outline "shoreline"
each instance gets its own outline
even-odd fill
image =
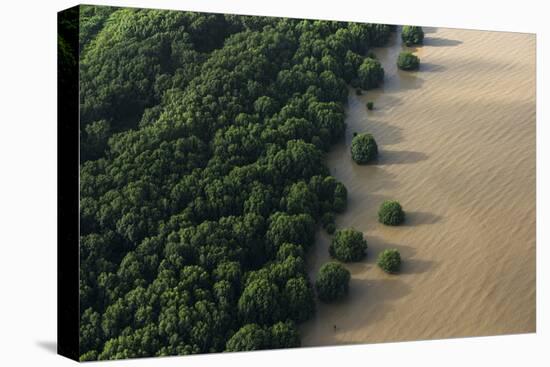
[[[311,346],[437,339],[453,337],[496,335],[535,331],[535,161],[534,142],[535,127],[534,36],[521,34],[440,28],[427,28],[424,46],[413,49],[421,61],[420,71],[410,73],[397,70],[394,60],[401,47],[397,38],[389,46],[374,49],[386,72],[385,84],[358,97],[350,90],[346,112],[346,138],[328,153],[327,162],[332,174],[348,188],[348,209],[336,218],[337,228],[352,227],[362,231],[369,244],[366,261],[345,265],[352,273],[349,298],[335,305],[318,304],[317,316],[300,326],[303,346]],[[365,166],[354,165],[349,155],[351,136],[356,132],[372,132],[379,145],[380,155],[377,163]],[[379,204],[387,198],[395,198],[403,204],[408,220],[403,228],[383,228],[376,222],[376,211]],[[403,273],[395,276],[383,274],[374,264],[377,253],[388,247],[397,247],[403,255]],[[329,235],[318,230],[316,245],[308,257],[309,273],[313,278],[319,265],[328,259]],[[513,137],[517,138],[511,153],[503,148]],[[366,101],[374,101],[375,110],[367,112]]]

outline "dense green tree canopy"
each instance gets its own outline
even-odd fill
[[[318,297],[322,302],[330,302],[338,300],[342,298],[348,293],[349,283],[351,276],[348,270],[344,268],[341,264],[334,262],[328,262],[321,266],[315,285]]]
[[[265,349],[269,348],[271,342],[270,333],[266,330],[256,324],[246,324],[235,333],[227,342],[225,350],[230,352],[243,351],[249,351]]]
[[[403,223],[405,219],[405,214],[399,202],[392,200],[385,200],[381,205],[378,212],[378,218],[379,222],[388,225],[396,226]]]
[[[378,147],[376,142],[374,138],[371,134],[366,133],[362,133],[354,136],[352,140],[351,148],[351,152],[352,158],[356,163],[361,164],[366,164],[376,159],[378,155]]]
[[[299,347],[301,344],[299,334],[293,322],[287,321],[289,322],[279,322],[273,325],[270,329],[271,342],[270,347],[273,348],[290,348]]]
[[[329,248],[330,255],[340,261],[347,262],[360,261],[366,256],[367,242],[363,237],[363,233],[351,228],[347,228],[345,229],[337,230],[334,235]]]
[[[424,33],[422,27],[405,25],[402,29],[402,35],[401,33],[402,40],[407,46],[418,45],[423,43],[424,37]]]
[[[244,323],[249,323],[270,324],[281,319],[282,307],[280,302],[281,298],[278,287],[271,282],[265,279],[258,279],[247,285],[239,299],[238,306],[239,315]]]
[[[400,269],[401,264],[401,260],[400,253],[395,249],[386,249],[379,254],[377,261],[378,266],[385,271],[389,273],[397,273]]]
[[[367,57],[362,63],[359,68],[358,72],[359,86],[366,90],[376,88],[383,81],[384,77],[384,70],[379,61],[373,58]]]
[[[415,55],[410,52],[406,51],[402,51],[398,56],[397,63],[397,65],[400,69],[405,70],[416,70],[419,68],[420,62],[419,58]]]
[[[245,351],[250,351],[266,349],[281,348],[292,348],[300,346],[300,337],[295,325],[291,320],[284,322],[279,322],[274,324],[270,327],[262,327],[256,324],[246,324],[235,333],[228,341],[225,348],[226,352]]]
[[[287,316],[291,319],[300,322],[307,320],[315,313],[315,304],[313,301],[313,291],[311,286],[305,277],[298,277],[296,278],[292,278],[287,281],[284,290],[284,301],[287,307]]]
[[[80,30],[81,156],[80,179],[81,241],[80,256],[81,360],[186,354],[298,346],[294,324],[309,319],[314,311],[313,290],[304,268],[304,251],[313,244],[316,225],[346,209],[347,189],[328,173],[323,156],[345,133],[344,112],[348,83],[357,79],[367,48],[383,44],[389,37],[390,27],[382,25],[209,14],[175,11],[82,6]]]
[[[266,241],[273,247],[268,249],[271,253],[276,253],[280,246],[286,242],[295,243],[303,246],[307,248],[312,244],[314,237],[314,226],[315,222],[311,216],[307,214],[300,214],[290,215],[283,212],[275,212],[269,219],[269,227],[266,234]]]
[[[314,192],[311,191],[307,184],[303,181],[299,181],[291,186],[289,190],[288,194],[284,199],[286,200],[286,204],[287,212],[294,214],[298,214],[303,213],[308,214],[312,216],[318,216],[319,205],[317,197]]]

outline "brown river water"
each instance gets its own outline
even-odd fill
[[[352,274],[349,296],[336,304],[318,304],[316,316],[301,327],[302,346],[310,346],[411,340],[535,332],[535,298],[535,142],[536,42],[533,34],[508,33],[438,28],[426,28],[424,46],[412,49],[421,59],[419,72],[400,72],[395,65],[397,55],[404,47],[397,32],[388,47],[373,50],[385,68],[386,75],[383,87],[357,96],[351,90],[347,110],[347,129],[345,141],[335,147],[327,157],[331,173],[347,186],[349,193],[347,211],[337,217],[337,228],[352,227],[363,232],[368,242],[368,256],[363,262],[345,264]],[[365,131],[373,134],[379,145],[379,159],[375,165],[359,166],[351,162],[350,151],[352,133]],[[387,227],[377,223],[377,209],[384,199],[398,199],[406,212],[406,223],[399,227]],[[399,275],[387,275],[375,265],[376,255],[386,248],[398,248],[403,259],[402,270]],[[313,280],[320,266],[329,259],[328,248],[330,237],[323,231],[319,231],[315,248],[308,258],[310,273]],[[366,111],[366,101],[374,101],[374,111]]]

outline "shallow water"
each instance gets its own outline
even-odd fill
[[[374,50],[387,72],[383,87],[360,96],[350,93],[347,111],[347,129],[345,141],[333,149],[327,158],[331,173],[345,184],[349,192],[347,212],[337,217],[337,228],[352,227],[363,231],[368,243],[368,257],[365,261],[345,265],[352,273],[349,297],[335,305],[318,304],[316,317],[301,327],[302,346],[411,340],[531,332],[535,329],[535,35],[425,27],[425,45],[412,50],[421,58],[421,70],[412,73],[397,70],[395,63],[398,53],[404,48],[396,33],[389,47]],[[378,141],[380,156],[376,164],[360,167],[351,161],[349,149],[353,132],[371,132]],[[399,199],[407,214],[405,226],[387,227],[377,223],[377,208],[384,199]],[[386,275],[375,264],[376,255],[385,248],[398,248],[403,258],[402,272],[397,275]],[[329,236],[320,230],[315,248],[308,259],[312,280],[322,263],[329,260],[328,252]],[[366,111],[366,101],[374,101],[375,110]]]

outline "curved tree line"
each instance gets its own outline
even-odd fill
[[[82,360],[109,359],[287,347],[299,346],[296,324],[310,318],[315,310],[313,288],[304,268],[304,252],[314,244],[314,231],[318,223],[334,229],[334,215],[346,208],[347,189],[329,173],[322,156],[345,132],[343,103],[347,100],[348,84],[357,83],[368,47],[383,44],[389,38],[390,26],[380,25],[191,13],[187,12],[90,7],[81,12],[80,56],[81,100],[81,304],[80,343]]]

